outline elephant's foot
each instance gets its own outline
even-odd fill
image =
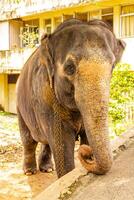
[[[81,163],[84,167],[89,172],[95,173],[97,167],[95,158],[93,154],[92,148],[89,146],[85,145],[81,145],[78,152],[78,157]]]
[[[39,170],[44,173],[47,173],[45,172],[49,173],[53,171],[54,169],[53,170],[53,165],[51,161],[50,161],[47,163],[41,162],[39,165]]]
[[[36,161],[35,163],[35,161],[33,162],[24,162],[23,168],[24,172],[25,175],[29,176],[37,173]]]

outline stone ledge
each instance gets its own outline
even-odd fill
[[[49,187],[42,192],[36,197],[35,196],[34,200],[58,200],[61,195],[65,193],[67,193],[69,186],[70,186],[75,182],[82,176],[86,175],[87,173],[87,172],[84,168],[80,167],[82,168],[76,168],[72,171],[62,177],[49,186]]]
[[[59,200],[63,195],[64,194],[68,192],[70,186],[72,185],[79,180],[80,177],[87,175],[87,171],[83,168],[81,167],[77,167],[72,171],[67,174],[56,181],[52,184],[46,189],[42,192],[36,197],[35,196],[34,200]],[[130,128],[130,129],[125,132],[125,133],[111,141],[112,151],[116,151],[120,146],[125,145],[126,145],[130,138],[133,137],[134,137],[134,128]],[[89,179],[91,179],[92,181],[93,175],[91,174],[89,174]]]
[[[116,137],[116,138],[111,141],[111,143],[112,151],[113,151],[117,150],[120,146],[124,145],[128,145],[127,144],[130,138],[134,137],[134,127],[133,127],[129,129],[121,135]]]

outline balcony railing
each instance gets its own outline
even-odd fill
[[[0,70],[1,74],[2,72],[15,71],[19,71],[17,72],[21,71],[22,68],[24,64],[35,49],[27,48],[25,49],[21,49],[20,51],[20,49],[13,51],[7,51],[5,52],[5,56],[0,57]]]
[[[8,18],[12,18],[19,17],[34,13],[37,13],[43,10],[50,10],[61,7],[67,7],[76,4],[83,3],[88,1],[89,3],[89,0],[10,0],[4,1],[6,0],[1,0],[0,3],[0,19],[2,20]],[[91,2],[93,1],[95,0],[91,0]]]

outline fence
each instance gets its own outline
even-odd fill
[[[134,122],[134,90],[131,91],[125,94],[128,99],[131,95],[131,101],[130,101],[127,103],[123,105],[121,106],[123,106],[125,111],[126,111],[126,115],[125,122],[127,122],[131,124],[133,124]]]
[[[2,57],[0,53],[0,61],[1,59],[0,68],[0,72],[3,72],[9,70],[19,70],[19,72],[22,68],[24,64],[28,58],[32,53],[34,50],[34,48],[28,48],[24,49],[11,51],[5,51],[5,55],[3,56]]]
[[[133,103],[129,104],[128,104],[125,109],[126,109],[126,114],[127,112],[126,116],[126,120],[125,118],[126,122],[134,123],[134,103],[132,104]]]

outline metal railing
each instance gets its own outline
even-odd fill
[[[12,51],[7,51],[5,52],[5,56],[0,57],[0,72],[4,72],[10,70],[22,71],[21,70],[24,64],[29,57],[35,49],[27,48],[25,49],[20,49]]]
[[[131,123],[131,124],[134,123],[134,90],[131,90],[131,91],[125,94],[128,99],[131,95],[132,98],[131,101],[130,101],[125,104],[121,106],[123,106],[125,111],[126,111],[126,116],[125,121]]]

